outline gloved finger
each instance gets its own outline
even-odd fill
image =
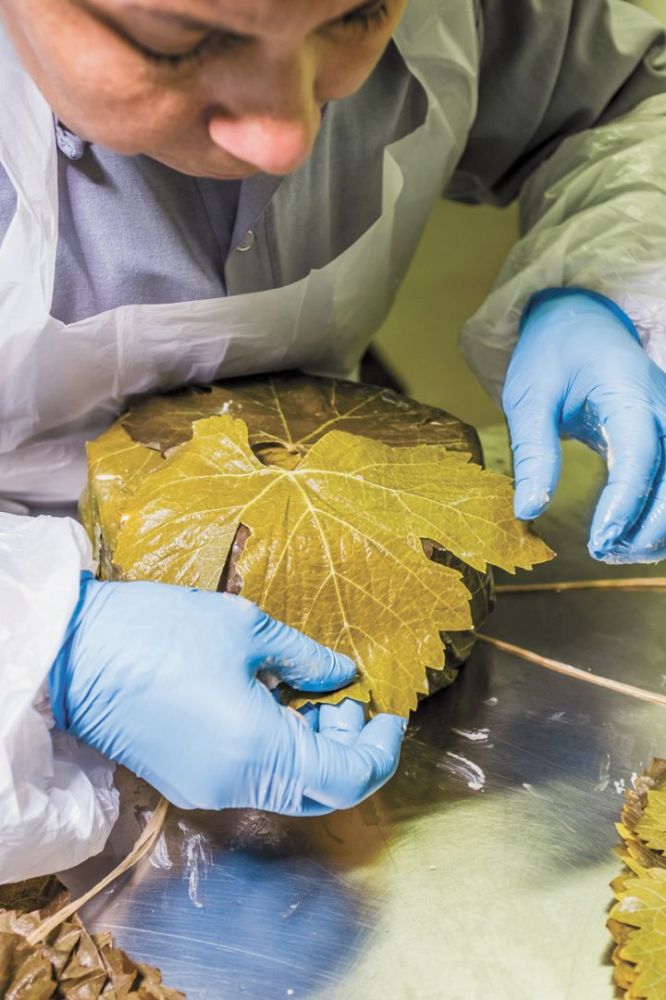
[[[395,772],[398,766],[400,751],[406,727],[405,719],[390,715],[379,715],[372,719],[364,728],[354,743],[348,745],[320,734],[311,734],[311,741],[307,751],[303,756],[303,792],[304,796],[332,809],[343,809],[353,807],[378,790]]]
[[[666,451],[662,432],[660,467],[654,482],[652,492],[647,502],[640,520],[628,537],[620,544],[610,549],[604,561],[628,563],[658,563],[666,557]]]
[[[505,407],[514,458],[515,495],[514,506],[516,517],[523,520],[531,520],[541,515],[551,501],[559,479],[561,459],[559,436],[559,409],[556,403],[536,398],[536,389],[528,390],[515,405]]]
[[[652,565],[666,560],[666,544],[659,548],[640,549],[633,546],[631,542],[621,541],[598,560],[611,566],[628,565]]]
[[[653,415],[647,407],[620,407],[608,415],[604,422],[604,433],[607,443],[608,480],[599,500],[591,526],[589,550],[593,558],[602,559],[614,547],[621,542],[638,522],[647,505],[654,482],[661,465],[661,446],[659,428]]]
[[[331,807],[323,805],[304,796],[299,807],[283,814],[295,817],[306,818],[316,818],[331,815],[335,810]]]
[[[304,692],[326,692],[336,690],[349,684],[358,676],[356,666],[346,655],[337,653],[267,615],[262,614],[254,630],[254,646],[250,660],[251,669],[268,669],[283,681]]]
[[[350,744],[356,741],[365,724],[365,709],[363,704],[353,699],[346,699],[337,705],[324,704],[320,707],[319,730],[320,734],[341,743]]]
[[[299,714],[308,728],[314,732],[318,732],[320,727],[320,706],[318,705],[307,704],[298,710]]]

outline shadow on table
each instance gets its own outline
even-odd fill
[[[566,801],[586,800],[565,846],[569,866],[588,865],[608,853],[608,844],[596,835],[607,821],[612,836],[612,821],[606,799],[590,808],[591,789],[579,788],[582,740],[588,755],[603,727],[577,725],[579,691],[556,678],[545,683],[542,674],[502,666],[491,650],[479,648],[455,685],[421,704],[405,742],[399,773],[383,791],[356,809],[322,819],[298,820],[252,812],[188,813],[172,810],[164,836],[150,863],[86,911],[86,920],[114,932],[118,944],[139,959],[160,966],[168,983],[186,991],[188,997],[318,997],[356,963],[377,927],[381,901],[369,888],[368,875],[399,836],[409,836],[411,822],[436,816],[446,825],[446,813],[465,799],[485,808],[495,796],[548,787],[551,782],[566,783]],[[534,802],[534,808],[549,809],[547,803]],[[486,737],[474,743],[473,734]]]

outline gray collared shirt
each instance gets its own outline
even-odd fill
[[[197,300],[271,288],[297,280],[338,256],[374,222],[380,212],[383,153],[387,145],[416,129],[425,116],[426,96],[392,44],[369,80],[353,97],[329,105],[310,165],[293,182],[293,232],[276,232],[270,207],[281,180],[263,174],[242,183],[190,178],[143,156],[125,157],[95,145],[86,145],[59,126],[59,236],[52,315],[68,323],[123,305]],[[617,0],[481,0],[479,26],[482,42],[478,114],[457,170],[446,194],[461,201],[507,203],[517,196],[524,180],[567,136],[619,116],[647,97],[666,92],[666,42],[660,25],[638,12],[645,22],[638,46],[630,51],[614,30],[611,11]],[[16,195],[0,166],[0,240],[4,235],[14,213]]]

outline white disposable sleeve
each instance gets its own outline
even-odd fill
[[[647,99],[631,112],[607,124],[567,138],[525,183],[521,195],[521,218],[524,235],[509,256],[488,299],[463,329],[460,347],[488,391],[498,400],[518,334],[521,316],[530,296],[545,288],[575,286],[599,291],[619,304],[636,325],[644,347],[656,363],[666,370],[666,94]]]
[[[56,656],[78,598],[81,570],[94,570],[90,546],[83,530],[73,519],[48,517],[28,518],[0,512],[0,884],[69,868],[101,850],[117,817],[118,798],[112,784],[113,768],[105,759],[62,733],[54,733],[45,686],[48,671]]]

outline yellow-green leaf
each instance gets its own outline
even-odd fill
[[[207,386],[193,386],[136,401],[120,422],[133,440],[164,454],[191,439],[194,422],[213,416],[227,415],[243,419],[248,426],[251,448],[266,464],[293,465],[325,434],[332,430],[340,430],[376,439],[398,447],[419,444],[436,444],[471,454],[476,462],[481,458],[478,440],[473,430],[446,412],[420,403],[386,388],[330,379],[309,377],[298,373],[282,373],[278,375],[242,378]]]
[[[643,815],[636,826],[636,833],[645,844],[653,850],[666,854],[666,786],[648,790],[646,807]]]
[[[158,470],[148,475],[125,507],[113,559],[125,579],[152,579],[215,590],[240,524],[250,532],[235,570],[242,580],[242,593],[276,618],[353,657],[362,670],[363,682],[343,693],[372,702],[373,709],[407,715],[418,693],[426,693],[426,668],[442,667],[441,631],[470,628],[469,594],[458,572],[425,557],[422,539],[431,539],[468,564],[483,570],[488,562],[511,570],[551,557],[548,548],[513,519],[510,482],[469,462],[469,456],[434,444],[402,449],[342,431],[330,431],[318,439],[294,468],[263,465],[251,450],[246,423],[224,415],[195,421],[191,440],[173,449]]]
[[[608,924],[616,944],[613,956],[616,983],[628,1000],[666,1000],[666,760],[655,760],[637,782],[635,788],[627,792],[621,823],[617,826],[624,843],[618,852],[628,869],[613,882],[613,890],[617,901],[611,911]]]
[[[122,515],[126,504],[143,482],[146,476],[163,465],[160,454],[132,440],[121,425],[117,423],[108,430],[101,440],[92,442],[87,445],[89,472],[89,482],[94,485],[94,489],[89,489],[86,495],[86,501],[92,511],[87,517],[95,518],[101,529],[106,544],[110,549],[114,547]],[[90,506],[94,495],[94,507]]]
[[[611,916],[613,920],[628,925],[632,930],[620,950],[621,960],[634,966],[636,973],[631,979],[627,996],[632,1000],[639,998],[646,1000],[666,1000],[666,869],[648,869],[643,877],[626,879],[618,902],[613,908]]]

